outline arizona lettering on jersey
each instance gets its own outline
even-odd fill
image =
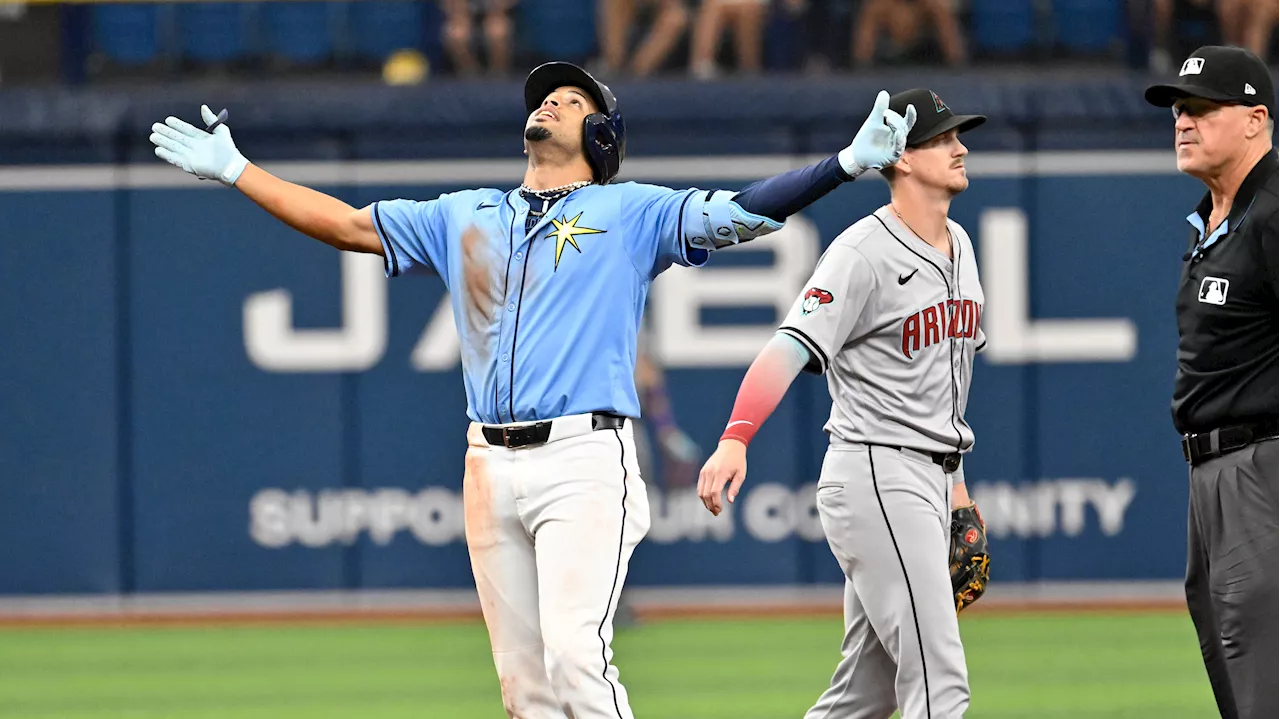
[[[932,305],[907,317],[902,324],[902,353],[909,359],[923,347],[927,348],[938,343],[943,339],[962,338],[975,338],[979,330],[982,307],[972,300],[949,300]]]
[[[986,343],[981,326],[984,298],[969,236],[956,222],[947,221],[954,248],[950,258],[913,234],[885,207],[853,225],[833,241],[779,329],[805,344],[812,357],[806,371],[826,374],[833,402],[831,416],[825,428],[835,442],[893,445],[934,452],[967,452],[973,445],[973,433],[964,418],[975,353]]]

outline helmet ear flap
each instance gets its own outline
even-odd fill
[[[598,112],[587,116],[584,121],[584,151],[587,159],[593,170],[593,179],[600,184],[606,184],[616,177],[625,154],[625,127],[620,113],[616,111],[609,115]]]

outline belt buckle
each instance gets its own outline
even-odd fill
[[[503,446],[509,449],[526,447],[544,443],[538,440],[536,432],[542,423],[529,424],[509,427],[504,427],[502,432]]]
[[[521,447],[525,444],[515,444],[521,440],[521,431],[526,428],[522,426],[517,426],[513,427],[502,427],[502,434],[503,446],[508,449]]]
[[[1181,446],[1185,462],[1192,463],[1191,440],[1190,442],[1191,434],[1185,434],[1181,439]]]
[[[953,473],[958,469],[961,463],[961,456],[957,453],[950,453],[944,455],[942,466],[946,473]]]

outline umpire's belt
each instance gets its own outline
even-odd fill
[[[501,446],[509,448],[529,447],[544,444],[555,439],[562,439],[599,430],[623,428],[626,417],[603,412],[596,412],[591,414],[571,415],[550,420],[508,425],[482,425],[482,432],[486,442],[492,446]]]
[[[911,454],[936,464],[942,467],[946,473],[953,473],[960,467],[962,455],[958,453],[926,452],[898,446],[888,445],[883,445],[891,449],[895,449],[905,454]]]
[[[1201,433],[1184,434],[1181,444],[1185,460],[1193,466],[1243,448],[1254,442],[1275,438],[1278,433],[1278,423],[1275,419],[1262,422],[1228,426]]]

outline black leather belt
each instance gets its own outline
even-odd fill
[[[912,450],[929,457],[936,464],[940,466],[948,473],[953,473],[960,467],[962,455],[959,453],[926,452],[918,450]],[[904,449],[899,446],[885,445],[886,447],[900,451]]]
[[[482,434],[489,445],[511,448],[527,447],[546,443],[549,439],[554,419],[530,424],[510,427],[494,426],[482,426]],[[607,413],[599,412],[592,414],[592,430],[619,429],[625,425],[625,417]]]
[[[1276,420],[1228,426],[1201,433],[1192,433],[1184,435],[1181,441],[1184,459],[1193,466],[1243,448],[1255,442],[1278,437],[1278,424]]]

